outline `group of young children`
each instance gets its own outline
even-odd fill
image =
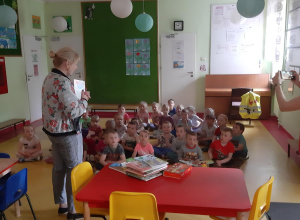
[[[161,158],[169,160],[170,163],[175,163],[181,160],[187,160],[197,164],[204,159],[202,153],[208,151],[209,159],[215,160],[216,166],[221,166],[230,162],[235,157],[248,159],[248,151],[245,139],[243,135],[244,129],[244,125],[240,123],[235,123],[232,129],[226,126],[228,120],[226,115],[221,114],[216,118],[213,109],[209,108],[205,110],[203,119],[197,116],[194,106],[185,107],[179,104],[175,109],[175,101],[171,98],[167,104],[163,104],[161,108],[159,103],[153,102],[151,115],[147,110],[147,102],[141,101],[135,117],[130,119],[123,104],[118,106],[118,113],[114,116],[114,120],[107,120],[105,124],[105,130],[100,127],[100,118],[97,114],[89,118],[88,111],[82,115],[80,122],[82,126],[83,144],[83,148],[84,152],[83,161],[89,161],[93,163],[96,170],[100,170],[106,165],[110,163],[120,163],[125,162],[127,158],[151,154]],[[33,126],[24,126],[24,134],[20,141],[17,155],[20,161],[27,161],[38,160],[42,158],[41,144],[35,134]],[[149,142],[150,137],[158,140],[156,142],[153,147]]]

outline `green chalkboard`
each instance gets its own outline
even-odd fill
[[[135,26],[135,20],[137,16],[143,12],[143,1],[132,1],[133,6],[133,10],[130,16],[124,19],[118,18],[112,14],[110,7],[110,2],[82,3],[85,60],[86,80],[86,85],[92,96],[90,103],[107,104],[136,104],[141,101],[145,101],[151,103],[158,100],[158,86],[157,31],[157,1],[145,1],[145,12],[153,18],[154,24],[151,30],[145,33],[139,31]],[[126,76],[125,39],[135,39],[138,38],[150,38],[150,54],[151,58],[150,63],[150,76]],[[85,19],[86,10],[91,7],[94,3],[93,20]]]

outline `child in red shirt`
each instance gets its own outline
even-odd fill
[[[234,146],[230,141],[232,139],[232,135],[233,133],[231,128],[226,127],[222,129],[221,132],[220,140],[217,140],[212,143],[208,152],[210,160],[211,159],[215,159],[216,161],[217,166],[221,166],[221,165],[230,161],[234,152],[235,151]]]
[[[215,131],[212,141],[213,142],[218,139],[219,139],[219,138],[221,134],[221,130],[226,127],[226,125],[228,121],[228,117],[226,115],[222,114],[220,114],[219,116],[218,114],[217,121],[218,127]]]

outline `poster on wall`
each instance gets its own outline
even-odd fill
[[[176,69],[180,68],[180,69],[184,68],[184,41],[182,40],[175,40],[175,38],[172,42],[172,51],[173,57],[172,55],[173,61],[173,68]]]
[[[145,76],[149,76],[150,74],[150,39],[148,38],[144,38],[140,39],[125,39],[125,55],[126,71],[126,75]]]
[[[41,29],[41,20],[39,16],[36,16],[32,15],[32,21],[33,29]]]
[[[19,27],[19,23],[18,18],[16,24],[13,24],[9,27],[0,27],[0,55],[4,55],[21,56],[21,47],[20,38]],[[12,8],[16,13],[18,17],[18,12],[17,8],[18,8],[17,4],[17,0],[6,0],[4,4]],[[1,7],[3,4],[1,0],[0,5]]]
[[[4,94],[8,93],[7,80],[6,76],[5,59],[4,57],[0,57],[0,94]]]

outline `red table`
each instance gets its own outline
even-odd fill
[[[4,176],[5,175],[11,171],[11,167],[17,163],[19,161],[15,158],[0,158],[0,177]]]
[[[89,213],[89,207],[109,208],[109,197],[112,191],[149,192],[154,194],[157,200],[158,211],[164,213],[180,213],[206,215],[228,216],[232,217],[237,216],[237,219],[241,218],[241,213],[249,211],[251,206],[243,174],[241,170],[237,169],[215,168],[209,168],[193,167],[191,173],[180,180],[166,177],[161,177],[145,182],[125,175],[119,172],[110,169],[106,166],[76,195],[76,200],[84,202],[84,220],[90,219]]]

